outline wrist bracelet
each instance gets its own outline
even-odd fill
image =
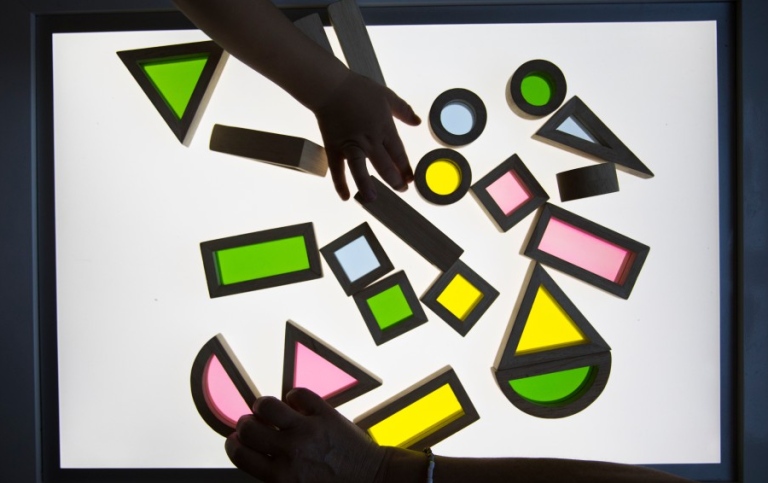
[[[427,479],[427,483],[433,483],[433,475],[435,464],[435,457],[430,447],[423,450],[428,458]]]

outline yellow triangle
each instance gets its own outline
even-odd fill
[[[516,350],[516,355],[537,352],[586,343],[589,342],[576,324],[542,284],[538,290],[530,311]]]

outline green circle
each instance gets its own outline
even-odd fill
[[[544,106],[551,100],[553,93],[553,86],[548,76],[542,73],[534,72],[525,76],[522,81],[520,87],[522,95],[526,102],[534,106]]]

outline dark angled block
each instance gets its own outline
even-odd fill
[[[619,191],[618,179],[614,163],[602,163],[596,165],[579,168],[563,172],[557,174],[557,180],[560,197],[563,202],[577,199],[607,194]]]
[[[210,298],[235,294],[293,283],[315,279],[322,277],[322,268],[312,223],[305,223],[203,242],[200,245]]]
[[[238,417],[243,415],[226,414],[216,406],[218,395],[211,392],[211,387],[222,377],[221,368],[231,381],[243,399],[245,409],[251,408],[260,394],[221,334],[217,334],[203,346],[193,362],[190,379],[193,400],[200,415],[210,427],[223,436],[227,437],[234,432]]]
[[[516,106],[523,112],[532,116],[544,116],[550,114],[561,105],[565,98],[567,87],[566,81],[562,72],[556,65],[549,61],[537,59],[526,62],[516,70],[510,81],[510,95]]]
[[[421,299],[423,303],[455,330],[464,337],[468,333],[499,295],[498,291],[460,260],[457,260],[455,264],[437,280]]]
[[[348,296],[364,288],[382,276],[390,272],[394,267],[368,224],[364,223],[319,250],[344,290]]]
[[[306,139],[273,133],[227,126],[216,124],[213,129],[210,141],[210,150],[245,157],[322,176],[326,175],[328,168],[327,156],[324,148]]]
[[[354,300],[376,345],[380,345],[425,323],[427,318],[404,271],[399,271],[358,292],[353,295]]]
[[[415,450],[422,450],[435,444],[454,434],[479,419],[479,415],[454,370],[449,367],[427,379],[416,387],[399,395],[396,399],[357,421],[357,425],[368,433],[374,441],[383,446],[392,446]]]
[[[498,368],[505,369],[570,358],[608,351],[610,347],[550,276],[540,265],[536,264],[513,322],[512,329],[505,345]]]
[[[653,173],[578,97],[574,96],[537,131],[536,135],[562,145],[591,155],[603,160],[624,166],[647,177],[652,177]]]
[[[454,88],[440,94],[435,100],[430,108],[429,117],[430,126],[436,137],[446,144],[452,146],[459,146],[468,144],[477,139],[483,133],[487,120],[487,111],[483,102],[475,93],[463,88]],[[458,108],[463,109],[462,113],[471,115],[471,123],[467,132],[454,132],[453,128],[444,124],[443,117],[445,108]]]
[[[295,21],[294,25],[306,35],[327,51],[333,55],[333,51],[331,45],[324,29],[324,26],[320,17],[318,14],[312,14]]]
[[[283,400],[289,391],[295,387],[305,387],[319,395],[331,406],[336,407],[380,386],[382,382],[292,322],[286,321],[282,394]],[[318,362],[317,356],[323,361]],[[306,363],[307,367],[299,366]]]
[[[480,203],[496,223],[500,229],[506,232],[547,201],[550,198],[519,157],[515,154],[503,162],[470,187]]]
[[[599,397],[607,384],[611,369],[611,351],[606,351],[577,357],[506,369],[494,370],[494,374],[501,391],[514,406],[532,416],[543,418],[561,418],[570,416],[584,410]],[[552,400],[552,393],[562,397]]]
[[[377,192],[377,198],[373,201],[363,201],[360,193],[356,194],[355,198],[366,210],[416,251],[423,257],[442,271],[447,271],[459,258],[464,250],[460,247],[377,178],[371,177]]]
[[[328,5],[328,12],[330,20],[350,69],[375,81],[382,85],[386,84],[380,67],[361,12],[355,0],[342,0]]]
[[[149,48],[117,52],[117,54],[180,142],[184,143],[191,127],[195,121],[206,94],[214,78],[220,63],[226,57],[221,47],[211,41],[200,42]]]
[[[542,210],[524,253],[535,260],[564,272],[625,299],[629,297],[649,252],[650,248],[643,244],[575,214],[551,204],[547,203]]]
[[[431,203],[446,205],[454,203],[460,200],[470,188],[472,177],[471,167],[464,156],[451,149],[436,149],[424,155],[417,165],[414,175],[414,183],[421,196]]]

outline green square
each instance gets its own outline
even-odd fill
[[[404,320],[413,315],[413,312],[406,298],[400,285],[398,284],[383,291],[368,299],[367,303],[380,329],[384,330]]]

